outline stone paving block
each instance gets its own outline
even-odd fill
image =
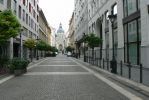
[[[49,75],[45,76],[23,76],[15,78],[12,79],[0,85],[0,100],[128,100],[127,98],[106,84],[95,77],[91,75],[67,75]]]
[[[76,65],[77,66],[43,66],[35,67],[29,70],[29,72],[86,72],[86,70]]]

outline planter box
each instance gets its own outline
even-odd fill
[[[18,70],[14,70],[14,74],[15,76],[19,76],[27,72],[27,69],[16,69]]]

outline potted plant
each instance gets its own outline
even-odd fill
[[[14,58],[13,60],[12,58],[10,65],[10,69],[13,70],[13,71],[16,77],[17,76],[18,76],[26,72],[27,72],[27,67],[29,63],[29,61],[24,59],[18,58]]]

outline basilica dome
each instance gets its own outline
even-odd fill
[[[62,24],[60,22],[59,29],[58,28],[57,33],[64,33],[64,29],[62,28]]]

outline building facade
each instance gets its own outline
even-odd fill
[[[144,64],[142,65],[149,68],[149,63],[147,60],[149,57],[148,53],[149,47],[149,27],[148,29],[149,23],[149,1],[147,0],[88,0],[88,4],[87,2],[88,8],[88,33],[92,32],[97,34],[103,41],[102,46],[101,46],[95,49],[98,51],[98,56],[105,59],[109,61],[112,60],[113,48],[115,49],[114,55],[118,63],[122,60],[122,61],[126,63],[130,63],[135,65]],[[113,23],[113,27],[111,27],[111,23],[109,18],[108,16],[110,15],[117,15]],[[77,18],[74,23],[78,23],[77,20],[79,20],[79,19],[75,13],[75,18]],[[84,0],[78,0],[80,2]],[[114,44],[112,40],[112,39],[114,39]],[[77,5],[74,6],[77,7]],[[79,34],[79,32],[76,33]],[[77,9],[79,8],[74,8]]]
[[[42,10],[41,8],[39,11],[39,39],[43,40],[44,42],[48,43],[48,28],[47,30],[48,23]]]
[[[61,52],[63,51],[64,53],[65,47],[65,33],[62,27],[62,26],[61,22],[57,31],[56,38],[56,45],[57,49]]]
[[[56,46],[56,29],[51,26],[50,29],[51,27],[51,46],[57,47]]]
[[[77,51],[78,49],[77,53],[79,54],[79,58],[81,54],[82,55],[83,55],[83,51],[84,53],[83,48],[84,48],[82,42],[81,44],[82,37],[83,39],[83,34],[88,34],[88,0],[75,0],[74,4],[75,3],[74,18],[74,27],[75,31],[74,36],[75,41],[77,41],[77,49],[78,47]]]
[[[47,43],[50,45],[51,45],[51,29],[49,25],[48,24],[47,29],[48,41]]]
[[[7,8],[12,10],[12,11],[16,16],[21,24],[22,28],[22,30],[20,34],[20,35],[15,38],[11,38],[10,40],[9,51],[10,58],[17,57],[21,57],[28,58],[29,56],[29,50],[23,46],[23,42],[27,39],[29,38],[36,39],[37,39],[39,30],[39,26],[38,22],[39,16],[39,9],[38,2],[39,4],[38,0],[8,0],[7,5]],[[7,1],[7,0],[3,0],[6,1]]]
[[[69,44],[68,45],[74,48],[75,48],[75,41],[74,36],[75,32],[74,25],[74,13],[73,13],[69,23],[69,30],[68,28],[69,34],[68,33]]]
[[[0,11],[2,11],[6,9],[7,9],[7,0],[0,0]]]

